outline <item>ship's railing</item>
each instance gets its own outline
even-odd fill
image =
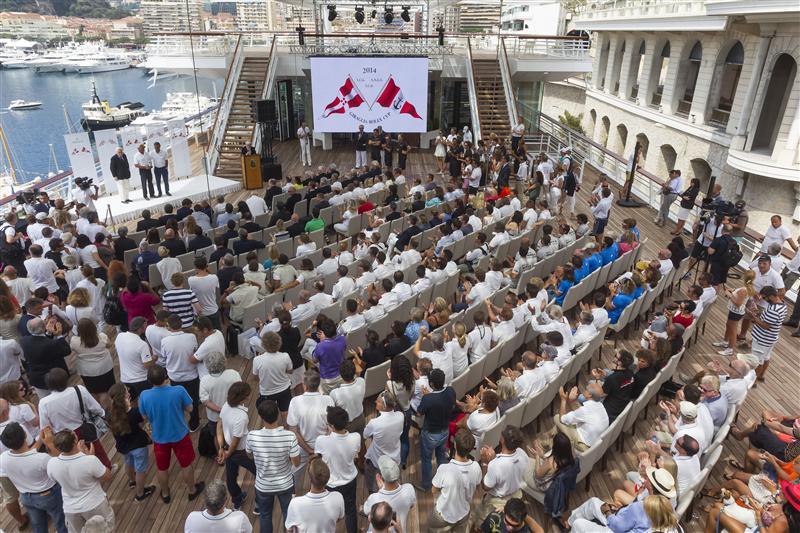
[[[582,5],[577,8],[575,20],[594,20],[606,18],[619,18],[687,14],[705,14],[705,0],[605,0],[597,2],[593,2]]]
[[[145,47],[148,56],[184,56],[193,54],[197,56],[226,56],[237,46],[240,38],[238,34],[209,33],[179,34],[161,34],[154,36],[154,40]]]
[[[472,124],[472,128],[476,139],[481,139],[480,113],[472,61],[472,52],[470,39],[467,39],[467,45],[466,67],[468,91],[468,96],[470,107],[470,112]]]
[[[590,41],[586,38],[574,37],[544,37],[531,39],[525,36],[503,36],[507,55],[520,59],[531,59],[552,58],[573,59],[580,60],[589,58]]]
[[[260,100],[268,100],[272,99],[274,88],[274,84],[277,67],[277,48],[276,44],[277,36],[273,36],[269,54],[269,60],[266,71],[264,81],[262,92]],[[255,123],[253,127],[252,145],[255,149],[257,153],[262,153],[261,148],[262,139],[261,138],[261,129]]]
[[[233,54],[225,80],[225,84],[219,102],[214,123],[210,131],[206,152],[206,158],[207,170],[212,173],[215,171],[219,156],[219,152],[225,133],[228,117],[234,100],[236,84],[243,64],[244,57],[243,48],[241,45],[241,37],[237,37]]]
[[[509,124],[513,126],[516,124],[518,118],[516,97],[513,90],[512,75],[505,45],[505,37],[500,42],[497,53],[497,59],[499,63],[504,92],[507,103],[507,107],[509,118]]]

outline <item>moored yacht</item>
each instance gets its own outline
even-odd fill
[[[89,58],[80,61],[75,64],[74,71],[80,74],[105,72],[129,69],[131,65],[131,60],[127,57],[119,55],[100,55],[102,56]]]

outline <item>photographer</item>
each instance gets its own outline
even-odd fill
[[[723,224],[719,234],[711,243],[708,249],[708,261],[712,278],[712,286],[717,287],[718,285],[726,283],[729,270],[737,264],[741,258],[741,253],[738,245],[735,240],[731,235],[731,224]]]
[[[697,264],[700,260],[707,261],[708,257],[708,248],[718,235],[720,226],[725,222],[726,218],[724,215],[716,214],[713,207],[709,203],[704,201],[700,218],[694,230],[699,234],[693,247],[690,254],[691,260],[688,266],[687,271],[682,279],[687,279],[691,271]]]
[[[739,200],[735,204],[734,216],[730,217],[731,231],[731,235],[739,244],[744,236],[749,219],[749,214],[746,209],[746,202],[743,200]]]
[[[92,211],[96,211],[94,200],[98,199],[99,187],[93,183],[92,178],[75,178],[75,185],[78,187],[72,193],[72,198],[76,204],[82,204]]]
[[[18,221],[16,213],[12,211],[5,215],[5,222],[0,227],[0,261],[7,266],[13,266],[21,277],[26,277],[27,272],[24,266],[25,254],[25,235],[15,227]]]

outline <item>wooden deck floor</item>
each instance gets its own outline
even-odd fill
[[[185,488],[180,480],[178,467],[174,466],[171,475],[173,498],[171,505],[165,505],[156,496],[143,503],[134,503],[133,494],[127,487],[127,480],[120,474],[108,484],[107,493],[117,516],[117,531],[134,533],[170,531],[181,531],[187,513],[202,508],[202,498],[188,503]],[[741,412],[740,422],[757,418],[766,407],[783,412],[796,412],[798,408],[797,384],[800,380],[800,341],[789,336],[789,329],[784,329],[765,383],[751,391]],[[601,476],[597,466],[588,492],[583,490],[583,483],[572,497],[571,503],[576,506],[590,496],[610,498],[614,490],[621,486],[626,471],[635,469],[638,445],[651,427],[650,421],[641,420],[636,426],[637,438],[628,438],[622,453],[609,452],[607,465]],[[717,351],[710,344],[719,339],[723,332],[726,314],[724,305],[715,305],[705,332],[686,354],[678,370],[687,373],[702,369]],[[615,206],[611,212],[610,229],[619,232],[622,218],[637,218],[642,235],[649,238],[642,255],[643,259],[656,257],[656,251],[670,240],[669,229],[657,227],[651,222],[654,212],[645,208],[624,210]],[[328,152],[315,148],[312,153],[314,164],[336,163],[341,169],[349,169],[354,157],[353,151],[347,146]],[[410,532],[424,531],[433,502],[431,494],[417,492],[418,504],[409,519],[408,528]],[[287,176],[301,173],[296,141],[277,145],[276,150]],[[741,460],[747,444],[730,438],[725,444],[722,459],[712,473],[710,486],[717,486],[721,483],[724,459],[733,455]],[[431,152],[411,154],[406,176],[413,177],[438,170]],[[224,479],[223,469],[208,459],[199,459],[195,464],[198,480]],[[419,447],[412,446],[409,468],[403,474],[403,482],[419,481]],[[243,488],[250,493],[243,509],[250,514],[253,506],[253,478],[248,474],[242,477]],[[230,366],[246,376],[250,374],[250,362],[238,357],[230,360]],[[686,532],[701,532],[705,517],[697,509]],[[579,209],[586,210],[585,195],[595,180],[595,176],[585,176]],[[103,442],[112,460],[119,462],[111,437],[106,435]],[[9,532],[17,530],[8,514],[3,512],[0,527]],[[621,345],[636,349],[640,333],[631,333],[628,339],[621,341]],[[529,507],[535,518],[545,525],[546,521],[541,506],[534,504]],[[258,191],[241,191],[230,195],[229,200],[235,202]],[[257,427],[254,395],[250,408],[251,427]],[[536,438],[535,423],[524,431],[530,439]],[[359,502],[363,503],[367,495],[363,484],[359,484]],[[152,465],[146,481],[155,485],[155,469]],[[612,350],[606,348],[604,365],[609,366]],[[548,431],[550,422],[543,415],[541,431]],[[279,513],[276,508],[275,531],[281,531]],[[254,530],[258,530],[257,517],[251,514]],[[555,525],[550,524],[545,531],[556,531]],[[362,518],[359,526],[366,527],[366,521]],[[650,409],[651,419],[657,411]]]

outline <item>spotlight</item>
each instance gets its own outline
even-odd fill
[[[409,11],[410,7],[408,6],[403,6],[402,8],[401,19],[406,22],[410,22],[410,16]]]
[[[362,6],[356,6],[355,11],[355,19],[358,24],[363,24],[363,23],[365,19],[364,7]]]
[[[304,39],[304,34],[305,28],[301,26],[295,27],[298,34],[298,42],[301,46],[305,44]]]
[[[374,19],[376,18],[377,14],[377,10],[373,9],[371,12],[371,18]]]
[[[384,19],[386,24],[391,24],[393,20],[394,16],[393,12],[393,8],[389,7],[385,7]]]
[[[335,5],[328,5],[327,7],[328,11],[328,15],[327,19],[331,22],[335,20],[337,16],[336,7]]]
[[[438,45],[440,46],[444,46],[444,36],[445,28],[441,26],[436,29],[438,36]]]

